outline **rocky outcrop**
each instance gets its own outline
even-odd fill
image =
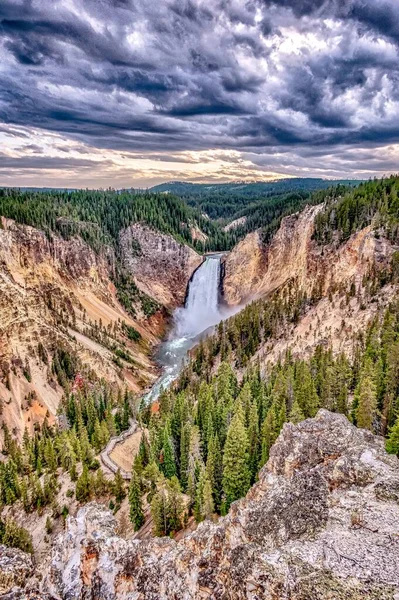
[[[2,599],[4,594],[11,591],[13,587],[18,587],[26,582],[26,580],[33,574],[33,562],[30,555],[15,548],[10,548],[0,544],[0,595]]]
[[[120,244],[122,249],[124,265],[133,276],[137,285],[141,291],[155,299],[161,304],[169,308],[174,308],[184,303],[188,282],[196,268],[201,264],[203,258],[187,245],[178,242],[171,236],[160,233],[142,224],[134,224],[120,232]]]
[[[226,302],[230,305],[237,305],[243,303],[258,293],[260,282],[267,267],[267,250],[262,241],[260,231],[250,232],[243,240],[242,239],[227,256],[224,262],[223,295]]]
[[[267,365],[283,357],[288,349],[295,356],[304,358],[310,355],[318,345],[331,347],[334,353],[343,352],[351,356],[354,347],[353,340],[359,332],[364,332],[371,320],[391,302],[397,292],[397,285],[387,284],[380,288],[376,286],[371,294],[370,273],[389,271],[392,253],[397,249],[379,233],[368,227],[353,234],[345,243],[320,246],[312,238],[315,217],[323,206],[308,207],[300,213],[284,218],[279,229],[269,244],[265,244],[259,231],[247,235],[226,258],[224,266],[225,275],[223,282],[224,300],[231,305],[239,305],[258,298],[270,298],[275,293],[283,298],[292,298],[292,292],[307,299],[297,320],[289,324],[274,337],[264,341],[253,358],[262,365],[262,370],[267,370]]]
[[[321,410],[316,417],[296,425],[286,424],[272,450],[268,464],[261,470],[258,481],[244,499],[234,504],[227,516],[216,523],[204,522],[191,534],[179,542],[164,538],[147,541],[125,540],[115,535],[115,519],[109,511],[95,504],[90,504],[80,510],[76,518],[68,518],[66,531],[56,539],[51,563],[42,583],[43,591],[65,600],[89,598],[101,600],[232,599],[237,600],[364,600],[397,600],[399,592],[399,461],[385,453],[383,440],[352,426],[344,416]]]
[[[233,230],[245,225],[247,221],[247,217],[245,215],[234,220],[226,225],[223,229],[226,232]]]
[[[250,233],[235,247],[227,258],[225,263],[224,294],[225,300],[230,304],[238,304],[248,300],[249,298],[261,296],[279,287],[289,279],[295,277],[305,278],[308,264],[310,261],[309,254],[311,246],[314,218],[321,206],[307,207],[303,212],[283,218],[279,229],[268,246],[263,243],[260,231]]]

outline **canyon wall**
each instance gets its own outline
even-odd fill
[[[0,232],[0,419],[20,438],[26,426],[32,432],[35,422],[41,423],[47,415],[50,422],[54,422],[58,406],[64,392],[51,370],[52,357],[56,348],[61,346],[77,357],[85,367],[112,384],[127,385],[134,391],[140,393],[157,379],[157,368],[150,358],[152,346],[157,343],[164,330],[165,314],[160,310],[148,319],[143,315],[139,305],[135,308],[137,317],[133,317],[120,305],[112,278],[116,266],[113,248],[105,247],[98,254],[78,237],[66,240],[55,235],[48,236],[42,231],[2,218]],[[140,288],[161,304],[170,307],[183,303],[189,278],[202,259],[190,248],[142,226],[134,226],[120,236],[124,242],[124,259]],[[127,348],[135,362],[131,364],[121,359],[116,363],[112,348],[116,342]],[[138,331],[141,337],[138,342],[127,339],[121,326],[123,322]],[[142,252],[139,256],[133,255],[131,235],[137,236]],[[44,348],[45,358],[38,349]]]
[[[352,352],[354,334],[363,330],[374,316],[389,303],[395,293],[395,286],[386,285],[372,294],[362,283],[371,273],[389,269],[392,253],[396,250],[389,241],[369,227],[354,233],[345,243],[338,245],[320,246],[312,238],[315,217],[322,208],[321,206],[307,207],[303,212],[283,218],[279,229],[269,244],[263,243],[260,230],[250,233],[238,244],[226,258],[224,267],[225,273],[223,284],[224,298],[229,305],[244,304],[255,299],[268,297],[274,292],[292,287],[303,292],[308,300],[308,305],[298,322],[287,328],[278,339],[270,340],[261,347],[254,360],[261,359],[261,364],[279,359],[289,347],[295,355],[307,356],[319,344],[330,346],[336,351]]]
[[[190,247],[175,240],[172,236],[161,234],[142,224],[134,224],[120,232],[120,243],[122,251],[124,265],[133,276],[139,289],[167,308],[176,308],[184,303],[188,282],[196,268],[202,263],[203,258]]]
[[[322,279],[322,294],[326,293],[330,287],[339,285],[355,277],[358,282],[367,272],[372,264],[383,265],[389,261],[393,250],[388,241],[375,235],[370,226],[357,232],[345,243],[340,246],[319,246],[312,238],[315,217],[324,205],[319,205],[314,207],[307,207],[301,212],[284,218],[278,230],[269,244],[263,243],[260,230],[250,233],[234,248],[225,260],[224,296],[227,303],[232,305],[245,303],[250,299],[264,296],[282,286],[290,280],[295,280],[299,287],[310,295],[315,282]]]

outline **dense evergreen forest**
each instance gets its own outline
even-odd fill
[[[130,497],[134,500],[131,511],[132,519],[139,527],[142,522],[142,493],[150,501],[157,535],[166,535],[176,530],[176,499],[180,494],[180,527],[187,513],[192,513],[197,521],[212,517],[213,513],[225,514],[232,502],[242,497],[256,480],[258,472],[268,459],[270,450],[285,422],[295,423],[315,415],[320,407],[343,413],[356,425],[387,437],[386,447],[388,451],[399,455],[399,301],[393,302],[384,313],[375,318],[364,332],[353,339],[353,352],[351,360],[344,353],[334,356],[330,348],[318,345],[309,359],[294,358],[289,351],[277,364],[264,364],[251,360],[263,343],[287,330],[315,300],[306,297],[292,285],[288,290],[274,294],[270,299],[254,302],[236,316],[219,325],[217,333],[201,343],[191,361],[182,374],[175,389],[164,391],[155,407],[143,407],[141,418],[148,428],[149,436],[143,435],[140,451],[134,462],[135,474],[131,482]],[[387,280],[380,281],[378,277],[364,282],[364,293],[374,295]],[[399,271],[392,271],[389,276],[391,282],[399,283]],[[168,502],[168,486],[172,486],[174,497],[172,505]],[[349,288],[344,294],[349,298],[353,291]]]
[[[59,477],[66,474],[72,484],[66,495],[84,503],[93,498],[110,498],[110,508],[117,510],[125,495],[124,482],[119,472],[112,481],[106,478],[96,457],[97,453],[103,449],[112,435],[116,435],[129,428],[130,418],[136,414],[137,402],[130,392],[120,390],[116,392],[104,381],[100,380],[91,372],[86,372],[75,355],[71,354],[60,345],[54,353],[50,363],[51,371],[66,393],[59,409],[58,424],[50,426],[47,416],[42,426],[36,426],[33,437],[25,431],[22,445],[18,444],[7,427],[3,425],[4,442],[2,451],[7,460],[0,463],[0,508],[20,502],[26,513],[34,511],[40,512],[46,507],[51,511],[46,527],[51,533],[52,521],[66,518],[69,511],[67,504],[60,506],[56,500],[60,486]],[[11,519],[0,520],[0,542],[32,552],[32,544],[29,534]],[[50,359],[46,350],[40,342],[37,351],[41,361],[47,364]]]
[[[390,176],[392,177],[365,182],[353,189],[339,187],[330,190],[325,209],[316,216],[314,237],[321,244],[328,244],[334,241],[340,243],[348,239],[352,233],[371,224],[376,228],[383,227],[385,235],[392,241],[397,242],[399,238],[399,176]]]
[[[51,507],[48,526],[51,531],[52,520],[66,517],[69,507],[56,504],[59,473],[67,473],[72,484],[68,493],[82,503],[94,498],[105,499],[115,512],[128,493],[131,520],[137,530],[143,524],[145,505],[150,504],[156,535],[168,535],[178,531],[192,514],[197,521],[226,513],[231,503],[243,496],[256,480],[258,471],[267,461],[270,449],[286,421],[296,422],[315,415],[320,407],[343,413],[357,425],[386,436],[388,451],[399,454],[399,301],[394,302],[370,323],[366,331],[354,338],[352,359],[343,354],[334,356],[329,347],[319,346],[307,360],[293,357],[289,351],[275,364],[262,364],[254,358],[261,345],[285,331],[317,300],[317,291],[308,298],[292,282],[266,299],[253,302],[237,315],[219,324],[216,333],[200,344],[173,389],[165,390],[155,404],[138,408],[136,399],[126,392],[115,395],[105,384],[89,374],[77,390],[74,384],[81,367],[77,359],[61,347],[55,352],[51,362],[52,371],[66,391],[60,411],[59,425],[50,427],[46,420],[31,438],[26,432],[21,448],[4,427],[6,462],[0,464],[0,505],[9,505],[19,501],[26,512]],[[139,451],[134,461],[133,474],[128,490],[119,473],[110,481],[106,479],[95,456],[106,444],[110,436],[127,428],[132,415],[138,418],[144,429]],[[357,293],[374,297],[383,284],[399,282],[399,270],[394,262],[389,273],[369,275]],[[31,547],[28,533],[8,519],[0,525],[0,533],[13,545],[26,549]],[[336,293],[349,298],[355,293],[351,286]],[[37,349],[42,360],[49,360],[44,349]]]
[[[130,494],[135,500],[132,510],[133,523],[142,509],[139,499],[143,490],[151,502],[156,533],[166,535],[175,529],[175,514],[168,502],[165,487],[169,481],[188,498],[186,508],[198,521],[211,517],[213,513],[225,514],[232,502],[242,497],[256,480],[258,471],[268,459],[270,450],[286,420],[295,423],[315,415],[320,407],[345,414],[354,424],[387,438],[386,445],[388,451],[399,455],[399,302],[395,301],[372,321],[365,331],[352,338],[353,350],[350,358],[342,353],[335,356],[329,346],[319,345],[308,359],[294,358],[289,350],[276,364],[260,363],[255,354],[268,340],[277,338],[292,327],[321,296],[317,280],[311,293],[307,296],[292,282],[266,299],[253,302],[235,316],[219,324],[217,332],[198,346],[189,364],[182,373],[175,388],[162,393],[157,407],[143,407],[142,418],[149,430],[149,437],[143,436],[141,450],[133,465],[136,473],[132,481]],[[343,185],[328,193],[328,202],[318,221],[315,236],[320,242],[345,239],[351,232],[373,222],[377,231],[396,239],[399,214],[396,192],[399,178],[393,177],[382,181],[370,181],[354,191]],[[346,289],[330,290],[331,300],[347,304],[354,295],[358,296],[360,311],[364,302],[375,302],[379,290],[386,284],[399,284],[399,252],[393,252],[390,268],[378,271],[372,269],[359,288],[352,281]],[[325,200],[326,192],[320,191],[314,195],[315,201]],[[326,239],[318,237],[321,230],[331,235]]]
[[[181,242],[192,245],[201,252],[205,249],[202,243],[192,239],[189,226],[196,225],[209,237],[208,246],[213,249],[222,250],[229,248],[232,243],[231,236],[210,220],[205,218],[195,209],[188,207],[185,202],[173,195],[127,191],[104,190],[48,191],[36,191],[2,188],[0,192],[0,215],[14,219],[20,223],[31,225],[48,232],[54,232],[67,238],[77,234],[97,251],[105,245],[110,245],[117,249],[120,231],[133,223],[142,222],[164,233],[171,235]]]
[[[168,182],[153,187],[150,191],[159,192],[166,192],[177,195],[184,200],[191,206],[198,208],[212,219],[223,219],[227,221],[231,221],[245,214],[256,206],[276,206],[291,194],[298,193],[301,197],[306,198],[310,196],[312,192],[341,184],[350,185],[355,185],[360,182],[349,180],[332,181],[315,178],[290,178],[269,182],[210,184],[196,184],[184,182]]]
[[[351,187],[337,186],[329,189],[330,182],[319,179],[291,179],[272,183],[230,184],[211,186],[180,183],[173,184],[173,194],[164,192],[163,188],[169,184],[160,185],[148,192],[129,190],[25,190],[4,188],[0,190],[0,215],[14,219],[20,223],[31,225],[50,233],[54,232],[66,238],[78,235],[97,252],[107,245],[112,246],[118,255],[119,232],[134,222],[142,222],[162,232],[173,236],[180,242],[191,245],[199,252],[229,250],[249,232],[261,227],[266,242],[279,227],[282,217],[301,210],[306,204],[317,204],[330,196],[334,198],[344,190],[351,191]],[[209,238],[204,242],[192,238],[191,226],[197,226]],[[245,216],[245,223],[228,231],[223,230],[225,223]]]

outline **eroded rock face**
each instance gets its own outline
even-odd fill
[[[161,304],[169,308],[174,308],[184,303],[188,283],[194,271],[201,263],[203,258],[187,245],[178,243],[173,237],[157,232],[142,224],[134,224],[120,233],[120,241],[123,253],[123,259],[126,267],[134,277],[137,285],[143,292],[155,299]]]
[[[81,361],[101,377],[120,386],[126,383],[136,392],[140,392],[157,378],[157,369],[149,357],[150,349],[158,340],[159,329],[156,322],[134,319],[120,305],[111,279],[115,259],[112,249],[105,247],[99,255],[78,237],[67,240],[55,235],[49,236],[35,228],[18,224],[11,220],[0,218],[0,401],[3,406],[0,424],[4,423],[21,438],[26,427],[32,433],[35,423],[42,423],[48,410],[53,420],[64,391],[51,375],[51,358],[55,345],[61,345],[79,357]],[[137,364],[135,373],[126,368],[122,380],[120,371],[115,365],[112,352],[85,334],[86,328],[96,322],[106,327],[112,327],[121,320],[138,330],[146,344],[130,343],[130,350]],[[37,350],[40,341],[49,357],[47,364],[40,359]],[[22,374],[28,365],[30,372],[30,381]],[[34,399],[29,402],[25,400],[30,397]]]
[[[66,532],[59,536],[54,547],[51,564],[43,582],[43,590],[61,599],[131,600],[194,599],[233,600],[361,600],[365,599],[397,600],[399,592],[399,461],[385,452],[382,440],[352,426],[344,416],[321,410],[315,419],[306,420],[298,425],[286,424],[271,452],[270,460],[260,473],[258,482],[249,492],[246,498],[233,505],[228,516],[215,523],[205,522],[193,533],[178,543],[169,539],[155,539],[148,541],[127,541],[115,536],[115,520],[111,513],[95,503],[82,508],[76,518],[69,518]]]
[[[240,304],[251,298],[261,297],[275,290],[290,280],[295,280],[301,289],[310,296],[315,282],[322,281],[322,291],[324,295],[332,284],[336,286],[354,280],[359,284],[372,264],[385,268],[393,251],[390,244],[382,238],[377,238],[369,226],[353,234],[349,240],[338,248],[318,246],[312,238],[315,217],[324,205],[306,207],[302,212],[283,218],[279,229],[269,244],[264,244],[259,232],[250,233],[237,245],[227,257],[225,263],[225,275],[223,283],[225,301],[230,304]]]

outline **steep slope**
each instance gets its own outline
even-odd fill
[[[214,523],[208,521],[200,525],[196,532],[177,543],[167,539],[156,539],[148,542],[128,541],[115,536],[115,521],[110,512],[94,504],[84,507],[75,518],[68,518],[66,533],[60,535],[55,544],[52,561],[42,584],[43,591],[62,599],[96,597],[106,600],[135,598],[140,600],[228,598],[243,599],[331,600],[362,599],[394,600],[399,592],[399,547],[395,539],[399,534],[399,461],[385,453],[382,440],[349,424],[345,417],[321,410],[315,419],[306,420],[298,425],[286,424],[271,452],[269,463],[260,471],[259,480],[245,498],[233,505],[228,516]]]
[[[120,232],[120,244],[124,266],[134,277],[136,283],[140,290],[168,308],[174,308],[184,303],[185,296],[188,282],[193,272],[202,262],[202,257],[190,247],[179,243],[172,237],[155,231],[147,226],[140,224],[134,224]]]
[[[338,285],[355,276],[362,276],[373,264],[380,268],[389,261],[392,254],[392,245],[399,242],[398,202],[399,176],[393,176],[389,178],[367,182],[354,189],[337,187],[315,195],[314,199],[320,198],[319,204],[282,219],[280,228],[268,244],[264,243],[260,231],[254,233],[235,247],[226,261],[225,296],[228,303],[236,304],[255,296],[265,295],[291,279],[296,279],[300,287],[308,294],[317,279],[321,296],[333,285]],[[246,278],[247,266],[252,271]]]
[[[333,285],[339,285],[354,277],[361,278],[374,262],[388,262],[393,251],[388,241],[378,236],[368,227],[353,234],[349,240],[338,248],[333,245],[320,248],[312,238],[315,219],[322,209],[323,205],[308,207],[300,213],[284,218],[278,231],[269,244],[264,244],[259,231],[251,233],[234,248],[225,260],[224,297],[229,304],[239,304],[254,298],[263,296],[278,288],[291,279],[295,279],[300,287],[310,295],[316,280],[322,280],[322,296]]]
[[[364,280],[389,269],[393,254],[398,248],[380,232],[369,226],[358,231],[342,244],[319,245],[313,238],[315,220],[323,209],[323,205],[319,205],[283,219],[280,228],[269,244],[264,243],[260,231],[252,232],[238,244],[226,258],[223,288],[225,301],[230,305],[243,304],[253,299],[264,298],[276,291],[292,286],[301,291],[310,302],[306,314],[293,328],[286,332],[286,337],[262,352],[263,359],[272,348],[272,353],[268,358],[276,358],[289,346],[298,354],[327,341],[336,349],[343,349],[351,343],[354,333],[363,330],[369,320],[391,300],[396,289],[389,285],[374,294],[369,294],[362,290]],[[346,329],[341,328],[344,320],[346,324]],[[351,296],[348,301],[346,295],[349,291]]]
[[[47,236],[33,227],[19,225],[3,218],[0,230],[0,357],[1,373],[0,382],[1,420],[20,437],[26,426],[32,432],[35,423],[42,423],[47,413],[51,423],[54,420],[60,400],[64,392],[52,370],[52,359],[57,348],[65,349],[71,356],[76,356],[89,375],[90,371],[118,386],[128,385],[134,392],[141,392],[157,378],[157,369],[150,359],[151,348],[158,342],[165,325],[165,313],[159,310],[147,318],[142,310],[139,297],[128,304],[130,315],[118,301],[117,292],[111,278],[114,271],[115,255],[111,247],[105,246],[97,253],[78,237],[66,240],[54,235]],[[129,269],[134,264],[132,271],[139,287],[162,305],[172,307],[183,302],[188,280],[202,259],[193,250],[170,237],[138,225],[131,230],[136,232],[144,251],[140,257],[134,256],[132,246],[126,247],[127,234],[121,236],[124,240],[124,258]],[[131,339],[126,333],[129,326],[135,334]]]
[[[109,277],[112,253],[98,255],[78,238],[63,240],[55,236],[50,239],[34,228],[21,226],[3,219],[0,235],[0,286],[2,302],[0,314],[0,362],[1,366],[0,397],[3,405],[2,419],[10,429],[21,435],[26,425],[30,430],[36,422],[42,422],[48,410],[53,420],[60,400],[64,392],[51,370],[51,360],[56,349],[62,347],[78,357],[81,363],[109,381],[122,386],[125,380],[137,392],[154,379],[157,372],[147,356],[150,346],[157,340],[155,327],[140,324],[132,320],[116,300],[114,287]],[[135,369],[125,362],[120,369],[114,362],[113,344],[129,346],[135,358]],[[123,337],[123,333],[118,324],[123,321],[136,329],[142,337],[140,343],[131,343]]]

